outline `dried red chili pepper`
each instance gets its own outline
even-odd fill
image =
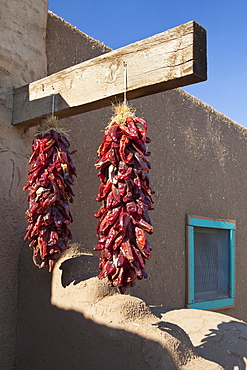
[[[92,249],[101,252],[99,267],[101,271],[98,277],[102,279],[108,277],[113,286],[117,286],[121,293],[125,293],[127,287],[135,284],[136,279],[146,278],[147,274],[145,270],[145,260],[150,258],[151,247],[146,238],[145,232],[150,234],[154,231],[147,212],[152,209],[153,200],[152,195],[154,191],[150,188],[148,174],[151,165],[146,157],[151,154],[147,150],[146,146],[151,140],[146,137],[147,124],[143,119],[135,117],[128,106],[118,106],[115,115],[106,129],[103,141],[98,150],[98,157],[95,166],[99,171],[100,184],[96,200],[103,203],[95,215],[99,220],[97,228],[97,234],[99,238],[98,245]]]
[[[32,147],[32,154],[29,161],[30,167],[28,173],[28,178],[22,190],[29,190],[29,207],[26,213],[26,218],[28,223],[27,232],[24,240],[31,239],[29,246],[33,248],[33,260],[35,265],[43,269],[47,264],[51,272],[58,254],[68,248],[67,243],[72,237],[71,233],[68,226],[73,220],[69,208],[69,202],[72,203],[74,194],[71,187],[74,181],[74,176],[76,176],[76,170],[71,159],[69,149],[70,144],[63,131],[57,128],[57,118],[53,117],[48,117],[41,132],[35,138]]]

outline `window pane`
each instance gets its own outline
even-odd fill
[[[229,297],[229,230],[208,228],[195,227],[194,240],[194,273],[195,295],[195,300],[196,302],[200,301],[211,300]]]

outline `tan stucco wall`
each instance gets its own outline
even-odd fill
[[[246,144],[246,130],[219,113],[209,106],[192,97],[180,89],[132,101],[137,109],[137,114],[146,119],[149,124],[149,135],[152,139],[150,146],[152,167],[150,174],[152,185],[155,190],[155,210],[150,213],[154,228],[154,233],[149,239],[153,248],[151,260],[147,262],[148,279],[140,282],[128,292],[143,299],[150,304],[160,304],[171,307],[184,307],[186,290],[186,265],[185,242],[186,232],[185,227],[187,214],[216,218],[234,219],[237,223],[236,238],[236,307],[225,312],[246,321],[247,317],[246,305],[247,288],[244,262],[246,258],[246,207],[245,202],[247,174],[245,168]],[[78,151],[74,158],[78,173],[78,179],[75,186],[76,199],[72,209],[75,220],[71,227],[75,239],[83,244],[90,251],[97,241],[95,234],[97,221],[92,217],[99,205],[94,199],[99,185],[93,165],[96,159],[96,150],[102,139],[102,130],[106,125],[111,113],[109,109],[71,118],[63,125],[71,128],[71,142]]]
[[[121,368],[122,357],[126,358],[125,368],[145,367],[145,360],[131,355],[132,351],[142,351],[144,341],[132,334],[106,328],[91,321],[71,310],[65,311],[51,304],[51,275],[45,270],[38,270],[32,263],[31,252],[22,240],[26,227],[24,213],[27,206],[26,197],[22,190],[28,167],[27,163],[35,128],[26,130],[11,127],[12,87],[17,87],[36,79],[46,74],[46,58],[44,41],[47,3],[42,0],[35,0],[35,7],[23,2],[1,2],[1,13],[6,21],[6,37],[12,36],[6,44],[1,41],[1,56],[0,73],[3,102],[1,110],[1,150],[3,175],[0,180],[1,192],[1,260],[3,264],[1,271],[0,305],[2,331],[1,354],[2,368],[12,368],[15,355],[15,339],[18,304],[18,336],[17,369],[44,369],[67,368],[71,363],[83,368],[98,368],[100,362],[104,369],[111,360],[111,368]],[[148,280],[139,282],[137,286],[130,290],[131,294],[144,299],[147,303],[175,307],[185,307],[185,218],[188,213],[210,217],[237,219],[236,258],[237,271],[236,280],[236,308],[227,310],[227,314],[246,320],[245,298],[247,294],[244,263],[246,259],[245,245],[246,223],[245,209],[246,187],[245,157],[246,151],[246,130],[180,89],[132,101],[139,116],[146,119],[150,125],[149,136],[153,139],[150,145],[152,168],[150,175],[155,192],[155,210],[150,212],[155,232],[149,239],[153,247],[152,259],[147,262]],[[79,178],[75,184],[76,200],[71,208],[75,220],[71,227],[75,240],[83,245],[85,250],[91,251],[97,240],[95,230],[97,221],[92,217],[99,205],[95,200],[99,183],[94,165],[97,149],[102,139],[102,132],[112,114],[110,108],[81,115],[61,121],[64,127],[70,129],[72,148],[79,151],[73,156]],[[47,69],[49,74],[110,50],[51,14],[48,18],[47,37]],[[119,348],[119,334],[126,343],[125,348]],[[19,272],[19,300],[17,304],[18,268]],[[5,55],[11,55],[10,61],[4,61]],[[95,356],[95,352],[100,347],[100,356]],[[153,350],[160,350],[156,342]],[[109,352],[113,347],[113,355],[109,358]],[[132,342],[139,344],[133,349]],[[16,26],[17,18],[21,24]],[[18,31],[22,33],[20,40]]]
[[[246,184],[245,158],[246,148],[246,130],[197,99],[179,89],[132,101],[139,115],[149,122],[149,136],[153,139],[150,145],[152,168],[150,175],[155,192],[155,210],[150,212],[155,232],[150,238],[153,248],[152,259],[147,262],[148,280],[139,282],[129,293],[143,299],[148,303],[172,307],[184,307],[186,283],[185,254],[185,221],[187,213],[211,217],[237,219],[236,256],[237,273],[236,280],[236,308],[225,311],[228,314],[247,320],[245,305],[246,290],[244,262],[245,258],[246,218],[245,214]],[[143,368],[156,365],[150,358],[137,355],[148,342],[133,334],[98,324],[75,311],[84,303],[78,289],[73,293],[73,280],[76,284],[92,276],[88,271],[88,265],[83,258],[75,255],[62,266],[63,279],[56,298],[56,283],[51,293],[51,275],[46,271],[39,271],[32,263],[31,254],[25,244],[21,254],[20,269],[18,352],[18,368],[27,369],[35,368],[40,369],[67,368],[72,365],[79,369],[82,363],[85,369],[98,368],[99,364],[104,368]],[[79,151],[73,156],[79,178],[75,182],[76,199],[72,207],[74,222],[71,226],[75,241],[82,244],[84,250],[90,252],[97,241],[95,230],[97,222],[93,216],[99,205],[95,200],[99,183],[94,165],[96,158],[96,151],[102,139],[103,131],[111,115],[111,109],[107,108],[60,121],[62,125],[70,130],[72,148]],[[48,72],[51,73],[83,60],[89,55],[93,57],[105,51],[104,47],[56,17],[50,14],[48,20],[47,48],[48,64]],[[161,347],[149,342],[152,349],[149,353],[161,351]],[[50,347],[42,351],[36,350],[45,342]],[[95,259],[91,270],[95,276]],[[137,343],[132,353],[133,343]],[[77,42],[71,42],[75,36]],[[66,63],[61,55],[66,56]]]
[[[154,234],[151,239],[154,250],[152,259],[149,264],[150,278],[147,282],[133,289],[134,293],[151,303],[160,304],[176,307],[184,307],[185,301],[186,274],[185,267],[185,227],[187,214],[209,217],[235,219],[237,223],[236,238],[236,308],[225,311],[226,313],[247,320],[246,299],[247,287],[246,283],[244,262],[246,254],[245,244],[246,240],[246,206],[245,201],[247,173],[245,167],[246,145],[246,130],[202,102],[181,90],[175,90],[162,94],[145,98],[136,102],[144,116],[150,124],[149,136],[154,139],[151,146],[152,156],[152,179],[155,190],[155,210],[151,216],[154,224]]]
[[[217,218],[235,219],[237,223],[236,240],[236,308],[226,310],[226,313],[247,321],[247,311],[245,307],[247,292],[244,264],[246,252],[245,246],[246,234],[246,206],[245,201],[247,173],[245,169],[246,143],[246,129],[226,117],[209,106],[180,89],[178,89],[132,101],[138,115],[146,119],[149,124],[148,134],[152,139],[150,146],[152,167],[150,174],[152,185],[155,190],[155,210],[150,213],[154,228],[154,234],[149,238],[153,249],[151,260],[147,262],[147,270],[149,274],[147,281],[140,281],[135,288],[130,289],[130,293],[143,299],[150,304],[160,304],[171,307],[185,307],[186,283],[185,227],[187,214]],[[94,200],[99,183],[94,165],[96,158],[96,151],[102,139],[102,131],[111,116],[111,108],[76,116],[60,122],[71,131],[71,146],[79,151],[73,156],[79,174],[75,186],[76,198],[72,209],[75,220],[71,227],[75,240],[79,241],[90,251],[96,242],[95,229],[97,222],[92,216],[100,205]],[[104,45],[89,39],[87,35],[74,30],[67,24],[57,17],[50,15],[48,23],[47,45],[48,65],[56,66],[56,71],[62,69],[66,64],[57,57],[63,53],[67,54],[66,65],[70,65],[85,59],[87,55],[93,56],[105,51]],[[54,54],[54,33],[57,47]],[[75,36],[77,43],[70,42]]]
[[[0,192],[1,225],[0,232],[0,257],[1,261],[0,278],[1,283],[0,288],[0,369],[12,369],[15,355],[16,341],[18,274],[19,253],[23,242],[23,216],[26,206],[26,197],[22,191],[22,186],[25,180],[27,167],[27,158],[33,130],[25,133],[25,129],[19,129],[11,127],[12,113],[12,96],[13,88],[21,86],[46,75],[47,63],[45,49],[45,36],[47,13],[47,3],[43,0],[38,0],[33,3],[22,1],[12,1],[2,0],[0,6],[0,109],[0,155],[1,161]]]

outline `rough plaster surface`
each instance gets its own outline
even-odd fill
[[[79,369],[145,369],[164,369],[175,370],[206,369],[215,370],[222,369],[217,363],[199,356],[186,332],[179,325],[165,321],[140,299],[129,295],[121,295],[105,281],[101,281],[95,276],[97,272],[97,257],[83,253],[83,249],[79,243],[73,243],[71,249],[63,254],[57,263],[52,275],[44,271],[39,271],[32,264],[28,248],[23,249],[21,257],[21,264],[20,279],[25,279],[25,284],[21,284],[20,291],[22,298],[20,302],[20,317],[18,335],[18,354],[17,369],[66,369],[70,368]],[[44,349],[42,343],[46,343]]]
[[[214,312],[180,309],[182,310],[173,310],[161,315],[162,319],[171,323],[178,325],[189,334],[190,338],[198,353],[202,357],[211,360],[221,365],[223,369],[246,369],[247,363],[247,324],[244,322],[225,315]]]
[[[44,0],[37,0],[31,3],[25,0],[15,1],[2,0],[0,6],[1,28],[0,55],[0,118],[6,119],[11,123],[12,97],[12,87],[16,88],[29,83],[42,77],[46,76],[47,66],[45,50],[46,46],[45,43],[47,11],[47,2]]]
[[[25,230],[24,212],[26,207],[26,197],[21,190],[26,178],[28,150],[34,132],[30,129],[26,134],[24,129],[13,128],[11,124],[12,116],[12,96],[13,88],[21,86],[46,75],[45,30],[46,32],[47,3],[43,0],[38,0],[34,2],[24,1],[12,1],[2,0],[0,4],[0,25],[1,29],[0,46],[0,128],[1,132],[0,143],[1,172],[0,183],[0,221],[1,225],[0,232],[0,258],[1,262],[0,279],[1,283],[0,290],[0,369],[12,369],[15,357],[16,339],[18,272],[19,253],[23,242],[23,234]]]
[[[246,208],[245,199],[247,176],[245,165],[246,147],[246,130],[205,104],[180,89],[131,101],[137,109],[137,115],[145,118],[149,124],[148,136],[152,138],[149,148],[152,153],[150,159],[152,166],[150,173],[151,185],[155,190],[155,210],[149,213],[154,227],[154,233],[148,238],[153,248],[151,259],[147,263],[148,279],[137,283],[129,292],[151,304],[168,306],[174,308],[184,308],[186,301],[186,218],[187,214],[209,217],[235,219],[237,227],[236,234],[236,308],[220,311],[245,321],[247,317],[246,303],[247,283],[243,262],[246,258]],[[102,109],[95,112],[77,116],[66,120],[61,120],[61,125],[71,130],[72,149],[79,149],[73,158],[79,175],[75,185],[76,199],[71,208],[74,216],[74,222],[71,227],[75,240],[84,244],[90,252],[97,242],[95,230],[98,221],[92,217],[100,205],[95,200],[99,183],[94,165],[96,158],[96,152],[103,136],[102,131],[111,117],[111,109]]]
[[[236,308],[220,311],[247,321],[246,299],[247,293],[247,283],[243,262],[246,258],[245,238],[246,234],[246,194],[247,175],[245,163],[247,136],[247,130],[206,104],[180,89],[170,91],[131,101],[136,109],[136,114],[146,119],[149,125],[148,135],[152,140],[149,148],[152,153],[150,158],[152,166],[150,173],[151,185],[155,191],[155,210],[150,212],[154,227],[154,233],[149,239],[153,247],[152,258],[147,262],[148,280],[139,282],[130,292],[151,304],[161,304],[175,308],[185,307],[186,285],[186,232],[185,227],[187,214],[217,218],[235,219],[237,223],[236,240]],[[111,116],[111,109],[107,108],[61,120],[61,125],[71,130],[72,149],[79,149],[74,158],[78,173],[78,180],[75,185],[76,200],[72,207],[75,220],[72,229],[75,240],[82,242],[90,252],[96,241],[95,229],[97,221],[92,217],[100,205],[94,200],[98,189],[97,172],[94,168],[97,149],[102,139],[104,127],[108,124]],[[106,51],[105,46],[87,36],[53,14],[49,14],[47,40],[47,58],[51,73]],[[54,53],[54,39],[58,47]],[[61,56],[66,55],[66,64]],[[76,42],[70,42],[75,38]]]
[[[103,109],[60,121],[62,126],[70,129],[72,149],[77,149],[74,159],[78,174],[78,179],[75,184],[76,201],[71,208],[75,220],[71,227],[77,245],[83,244],[83,256],[75,247],[59,261],[53,276],[32,266],[31,252],[24,244],[20,261],[19,316],[17,369],[61,369],[69,367],[91,369],[104,368],[129,368],[200,369],[221,369],[222,362],[209,356],[207,346],[214,341],[203,340],[217,328],[221,332],[220,321],[225,323],[223,329],[228,328],[229,319],[220,315],[212,328],[209,318],[207,331],[195,336],[194,331],[185,324],[195,316],[195,311],[186,311],[190,317],[185,316],[185,322],[179,319],[179,313],[185,310],[174,311],[174,317],[169,316],[168,309],[184,307],[186,283],[185,252],[185,221],[187,213],[210,217],[237,219],[236,268],[236,307],[225,312],[232,316],[247,320],[246,302],[247,286],[243,262],[246,258],[245,242],[246,228],[245,202],[247,177],[245,167],[246,145],[246,130],[205,104],[179,89],[132,101],[139,116],[146,118],[150,126],[148,135],[154,140],[150,144],[152,168],[150,175],[155,194],[155,211],[150,212],[155,232],[150,238],[153,249],[152,258],[147,264],[148,278],[129,291],[130,296],[123,297],[115,294],[105,281],[100,283],[97,279],[97,258],[91,255],[91,251],[97,240],[95,233],[96,221],[93,216],[99,205],[94,199],[99,185],[94,167],[97,149],[102,139],[102,131],[111,117],[111,109]],[[48,22],[47,45],[48,73],[52,73],[106,51],[105,47],[69,25],[50,12]],[[230,335],[234,335],[234,330],[240,331],[240,335],[235,337],[235,346],[241,344],[239,352],[230,349],[232,357],[236,352],[241,366],[245,360],[245,326],[238,327],[239,321],[234,319],[237,324],[230,328]],[[165,321],[167,325],[152,326],[152,330],[147,330],[153,317],[143,300],[154,306],[153,311],[157,315],[156,323]],[[28,130],[24,135],[26,144],[31,148],[32,130]],[[201,326],[204,312],[199,311],[194,327]],[[185,347],[178,351],[179,346],[184,343]],[[193,346],[185,332],[189,333]],[[202,358],[193,355],[197,352]],[[215,364],[205,362],[214,360]],[[160,312],[156,306],[161,305]]]
[[[80,252],[77,244],[65,253],[58,262],[52,276],[51,303],[55,306],[66,310],[70,309],[83,314],[85,318],[93,321],[98,324],[107,326],[111,332],[115,329],[136,334],[136,339],[134,343],[128,343],[128,345],[139,347],[139,342],[141,343],[142,351],[136,351],[134,356],[136,359],[132,358],[131,353],[131,361],[136,361],[145,368],[174,369],[189,369],[191,360],[195,364],[197,360],[206,367],[210,369],[219,369],[222,367],[199,358],[194,348],[188,335],[181,327],[173,323],[159,319],[151,311],[144,301],[138,298],[128,295],[124,295],[118,294],[115,288],[111,288],[106,280],[100,281],[97,277],[87,278],[87,272],[84,276],[82,271],[87,271],[88,261],[89,256],[95,260],[95,267],[91,266],[91,271],[97,272],[97,258],[92,255],[86,255]],[[118,345],[120,351],[119,356],[122,362],[121,349],[126,349],[125,338],[119,334]],[[74,265],[79,258],[82,266],[77,278],[75,272],[76,270]],[[120,368],[126,368],[126,364],[119,364]],[[67,279],[67,285],[62,283]],[[71,273],[75,275],[71,279]],[[160,349],[156,353],[156,347]],[[197,316],[193,313],[193,317]]]
[[[110,328],[120,329],[137,334],[140,340],[148,343],[147,348],[145,368],[173,369],[171,368],[188,369],[232,369],[236,366],[243,370],[247,364],[247,323],[222,314],[197,310],[188,310],[184,309],[167,311],[160,307],[148,307],[144,301],[133,296],[117,294],[116,289],[110,287],[106,280],[101,281],[95,277],[88,278],[88,266],[90,257],[90,272],[97,274],[95,257],[91,255],[86,255],[81,252],[79,244],[72,245],[71,249],[66,252],[58,262],[52,276],[51,303],[60,308],[72,310],[83,314],[85,318],[89,319],[101,325],[105,325]],[[150,354],[155,350],[154,342],[159,343],[162,349],[159,356],[156,357]],[[120,335],[119,340],[119,348],[124,347],[123,340]],[[141,353],[136,353],[136,357],[142,357]],[[77,269],[79,259],[81,269]]]
[[[22,297],[20,311],[18,360],[17,369],[52,369],[56,368],[93,369],[157,369],[205,370],[232,369],[237,366],[242,370],[247,363],[246,343],[247,339],[247,326],[244,322],[222,314],[197,310],[169,310],[160,306],[149,306],[142,300],[134,296],[118,294],[117,290],[111,287],[106,280],[100,281],[97,277],[97,257],[84,252],[85,248],[78,243],[72,243],[71,248],[64,253],[58,261],[51,276],[45,271],[38,271],[32,264],[28,248],[22,250],[20,279],[30,276],[21,286],[20,293]],[[37,350],[41,343],[46,343],[45,350]],[[40,289],[31,289],[35,286]]]

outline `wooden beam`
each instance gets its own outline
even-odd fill
[[[59,118],[63,118],[104,107],[123,100],[124,80],[124,62],[127,62],[127,96],[128,100],[191,84],[207,80],[206,51],[206,32],[197,22],[192,21],[172,29],[113,51],[71,67],[15,90],[14,97],[13,125],[24,125],[31,126],[39,123],[42,118],[51,113],[52,101],[51,95],[55,93],[55,113]]]

